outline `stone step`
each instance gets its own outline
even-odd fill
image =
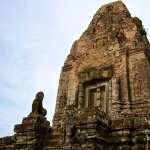
[[[49,136],[48,135],[48,139],[56,139],[60,137],[60,134],[53,134]]]
[[[42,150],[64,150],[60,148],[56,146],[57,147],[53,147],[49,146],[50,147],[46,147]]]
[[[47,140],[45,144],[45,146],[51,146],[49,147],[53,146],[51,147],[56,146],[57,146],[59,142],[59,137],[57,138],[52,138]]]
[[[44,150],[60,150],[62,149],[58,148],[59,141],[61,136],[60,134],[61,133],[53,130],[49,135],[45,144],[45,146]]]
[[[47,139],[48,143],[50,141],[58,141],[60,137],[60,134],[56,133],[53,133],[49,135]]]
[[[45,145],[48,146],[54,146],[58,145],[58,139],[57,141],[55,140],[50,140],[48,141],[47,141]]]
[[[0,150],[14,150],[14,149],[13,145],[8,146],[10,145],[6,146],[0,146]]]

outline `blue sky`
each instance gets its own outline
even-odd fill
[[[32,101],[33,101],[35,93],[40,90],[43,90],[45,94],[44,106],[48,111],[47,118],[51,121],[54,113],[60,70],[73,42],[78,38],[87,27],[98,8],[103,4],[113,1],[114,0],[42,0],[0,0],[0,69],[0,121],[0,137],[13,134],[13,128],[15,124],[21,123],[23,117],[27,116],[31,110]],[[137,16],[142,20],[147,32],[150,27],[150,21],[148,13],[149,11],[150,1],[146,0],[124,0],[124,2],[128,7],[133,16]]]

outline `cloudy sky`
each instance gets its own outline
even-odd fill
[[[60,70],[74,40],[78,39],[82,32],[86,29],[94,14],[101,5],[113,1],[107,0],[0,0],[0,72],[0,137],[13,134],[13,128],[14,124],[21,123],[22,118],[26,116],[31,110],[32,101],[36,92],[40,90],[44,90],[45,96],[44,105],[48,112],[47,119],[52,120],[54,111]],[[148,0],[124,0],[124,2],[128,7],[133,16],[137,16],[142,19],[145,28],[149,33],[148,28],[150,28],[150,16],[148,15],[150,3]]]

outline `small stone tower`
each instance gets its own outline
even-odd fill
[[[140,20],[136,17],[132,17],[124,4],[120,1],[117,1],[103,6],[97,11],[87,30],[82,35],[79,40],[75,41],[61,71],[55,112],[52,127],[48,128],[48,122],[43,117],[46,136],[42,133],[41,133],[44,138],[40,139],[42,146],[39,150],[43,149],[44,150],[150,150],[150,69],[150,45],[147,39],[145,31]],[[9,150],[8,145],[13,149],[16,142],[16,139],[12,137],[0,139],[0,150],[4,148],[4,147]],[[22,150],[18,145],[17,150]],[[25,143],[30,143],[30,138],[29,140]],[[43,127],[42,122],[41,125]]]

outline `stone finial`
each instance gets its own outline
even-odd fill
[[[31,115],[39,115],[46,116],[47,112],[46,109],[43,108],[43,104],[42,104],[44,96],[44,93],[41,91],[37,93],[34,100],[32,104],[32,110]]]

